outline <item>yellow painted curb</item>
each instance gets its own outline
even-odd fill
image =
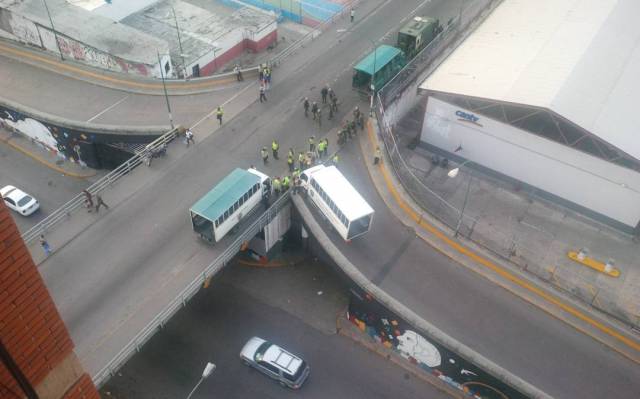
[[[45,160],[25,149],[11,142],[9,139],[0,140],[5,143],[14,149],[31,158],[42,164],[47,167],[60,173],[68,176],[80,179],[84,179],[95,176],[97,172],[93,171],[92,173],[83,174],[67,171],[57,165],[54,164]]]
[[[570,251],[566,254],[570,259],[582,265],[590,268],[596,271],[612,277],[616,278],[620,276],[620,272],[617,268],[613,268],[609,271],[606,270],[606,265],[602,262],[596,260],[592,258],[586,256],[581,259],[578,253],[574,251]]]
[[[415,222],[421,227],[433,235],[454,250],[497,274],[503,278],[533,293],[564,311],[633,349],[640,352],[640,343],[623,335],[586,315],[552,295],[516,276],[494,263],[470,250],[451,238],[434,226],[424,221],[421,216],[405,202],[395,188],[386,166],[382,162],[379,166],[387,188],[400,208]],[[568,323],[572,327],[606,345],[636,363],[640,363],[640,360],[609,345],[583,329]],[[367,123],[368,139],[375,149],[376,143],[370,119]],[[523,297],[519,297],[536,306],[551,315],[558,318],[547,310],[539,306]],[[500,286],[512,292],[509,288],[502,285]],[[437,250],[446,255],[444,252],[433,246]]]
[[[127,87],[162,90],[162,83],[145,83],[122,79],[114,78],[90,71],[57,61],[25,51],[19,50],[0,44],[0,48],[6,52],[25,58],[52,66],[69,72],[98,80],[121,85]],[[216,86],[236,81],[235,75],[228,78],[218,80],[195,83],[173,82],[167,82],[167,87],[177,89],[185,89],[204,88],[212,86]]]

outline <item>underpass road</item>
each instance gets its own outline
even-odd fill
[[[304,263],[298,266],[273,269],[246,268],[234,263],[213,281],[209,288],[203,290],[159,333],[102,389],[102,397],[125,398],[179,398],[187,395],[207,361],[215,362],[217,369],[201,386],[193,398],[277,398],[288,397],[311,398],[445,398],[449,397],[383,358],[339,335],[322,332],[309,324],[318,324],[317,319],[323,319],[322,324],[332,323],[335,331],[335,317],[346,305],[346,290],[324,265],[317,263]],[[311,375],[301,390],[295,391],[282,388],[274,381],[242,364],[238,355],[243,344],[254,335],[268,339],[301,356],[311,366]],[[268,287],[271,293],[257,297],[253,295],[256,287]],[[276,305],[283,302],[287,304],[284,308]],[[314,311],[310,313],[307,306],[313,306]],[[316,294],[320,287],[324,295]]]
[[[262,168],[259,159],[259,149],[278,137],[283,155],[289,147],[301,149],[306,147],[308,137],[336,127],[337,123],[325,123],[322,130],[303,117],[300,99],[305,96],[318,100],[319,88],[327,82],[332,84],[341,102],[340,119],[353,108],[359,98],[350,89],[351,72],[348,67],[371,46],[369,40],[384,36],[417,6],[424,3],[419,15],[438,15],[442,21],[457,13],[459,3],[443,1],[387,1],[366,1],[368,7],[381,6],[375,13],[363,12],[363,21],[354,24],[355,32],[341,35],[332,30],[325,33],[275,71],[273,88],[267,94],[269,101],[264,104],[253,102],[236,117],[179,159],[164,160],[167,169],[154,179],[141,180],[140,187],[126,196],[126,200],[40,266],[41,270],[64,319],[70,327],[80,359],[94,374],[136,333],[222,250],[223,246],[208,247],[198,241],[191,232],[187,212],[188,207],[234,167],[247,167],[254,164],[272,176],[282,173],[286,168],[284,160]],[[368,235],[348,246],[338,243],[366,275],[443,330],[524,379],[558,397],[608,397],[625,398],[638,391],[638,368],[595,342],[493,285],[453,264],[418,239],[394,218],[377,195],[361,163],[361,156],[351,143],[341,156],[341,167],[376,210],[374,228]],[[163,123],[163,111],[158,111],[154,124]],[[199,112],[210,112],[210,102]],[[114,95],[109,106],[122,98]],[[344,22],[334,28],[350,27]]]
[[[627,359],[562,322],[452,261],[422,241],[415,233],[396,220],[379,196],[368,175],[363,159],[358,144],[352,141],[344,149],[340,169],[376,211],[372,230],[365,236],[347,245],[334,233],[330,234],[331,239],[351,261],[370,279],[395,298],[446,333],[556,398],[633,398],[640,389],[640,367]]]

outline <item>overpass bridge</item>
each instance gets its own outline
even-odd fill
[[[103,216],[85,215],[90,221],[75,227],[72,222],[61,224],[49,238],[57,252],[39,267],[76,343],[76,351],[88,371],[98,380],[110,372],[104,368],[115,358],[125,359],[122,349],[132,344],[132,338],[145,329],[160,314],[170,315],[176,308],[166,307],[187,288],[191,289],[217,268],[211,261],[235,251],[235,241],[228,241],[229,248],[209,247],[195,239],[190,229],[186,209],[233,167],[246,167],[259,162],[259,148],[277,138],[282,149],[305,147],[308,135],[335,134],[335,124],[319,129],[302,116],[300,99],[305,96],[318,98],[318,88],[329,82],[342,100],[342,113],[358,103],[358,96],[343,88],[350,86],[350,67],[369,48],[369,37],[386,37],[410,12],[454,16],[459,8],[447,1],[393,2],[380,0],[364,3],[355,32],[339,35],[330,30],[288,59],[275,73],[275,84],[265,104],[256,103],[255,82],[213,103],[199,103],[199,96],[183,96],[186,112],[180,121],[187,125],[196,125],[198,146],[189,148],[173,143],[166,158],[148,168],[137,168],[102,195],[112,208]],[[566,397],[624,396],[637,388],[638,366],[540,309],[462,269],[444,255],[416,238],[416,231],[401,225],[374,188],[357,146],[349,144],[343,151],[341,168],[374,207],[377,216],[371,233],[349,246],[334,240],[333,244],[375,284],[461,342],[553,396]],[[109,116],[126,122],[144,114],[145,119],[165,118],[161,105],[155,104]],[[228,101],[227,116],[236,116],[220,128],[207,115],[220,100]],[[89,87],[63,76],[59,82],[61,89],[68,83],[78,94]],[[271,163],[264,171],[273,176],[282,173],[285,164]],[[249,226],[255,229],[267,220],[262,215]],[[82,108],[75,102],[64,109]],[[338,25],[348,26],[348,21],[338,21]],[[46,71],[32,72],[52,76]]]

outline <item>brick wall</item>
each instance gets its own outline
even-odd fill
[[[19,368],[41,397],[60,398],[78,379],[79,364],[73,352],[73,343],[49,293],[20,235],[9,211],[0,200],[0,339]],[[12,398],[11,392],[22,392],[6,367],[0,367],[0,398]],[[94,396],[68,396],[69,398],[98,397],[96,392]],[[64,362],[64,371],[55,369]],[[91,391],[84,384],[82,393]]]
[[[98,399],[100,398],[89,375],[85,373],[64,396],[63,399]]]

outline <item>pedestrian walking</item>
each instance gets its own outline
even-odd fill
[[[264,71],[261,63],[258,67],[258,74],[260,83],[262,84],[264,80]]]
[[[334,113],[337,113],[338,111],[338,101],[337,96],[334,95],[331,99],[331,103],[330,105],[333,110]]]
[[[321,91],[322,103],[325,104],[327,103],[328,89],[328,84],[321,89]]]
[[[273,157],[276,161],[277,160],[279,159],[278,154],[279,147],[279,143],[274,138],[271,145]]]
[[[238,64],[236,64],[234,68],[234,71],[236,75],[237,81],[239,82],[244,80],[242,74],[242,72]]]
[[[330,105],[329,108],[329,113],[328,120],[332,120],[334,116],[334,110],[332,105]]]
[[[311,108],[312,116],[313,116],[313,120],[316,120],[318,111],[319,109],[317,102],[314,101]]]
[[[294,174],[293,181],[293,193],[294,195],[298,193],[300,185],[301,184],[299,176],[295,176]]]
[[[260,89],[260,93],[259,91],[260,96],[259,98],[261,103],[264,102],[268,101],[267,100],[265,93],[265,88],[264,84],[261,84]]]
[[[328,87],[328,95],[330,100],[334,100],[333,99],[335,96],[335,94],[331,87]]]
[[[307,97],[305,97],[303,102],[304,112],[305,113],[305,117],[308,117],[308,113],[310,105],[309,101]]]
[[[92,195],[87,189],[85,189],[81,192],[85,195],[85,206],[86,206],[89,213],[91,213],[94,206]]]
[[[322,110],[320,109],[318,109],[317,114],[317,121],[320,128],[322,123],[322,121],[321,123],[322,117]]]
[[[43,248],[46,258],[47,257],[52,253],[51,247],[44,237],[44,235],[40,235],[40,239],[39,239],[41,247]]]
[[[263,161],[263,165],[267,165],[268,163],[268,152],[266,147],[263,147],[261,151],[261,156]]]
[[[222,106],[218,106],[216,110],[216,118],[218,119],[219,123],[219,125],[222,125],[223,117],[224,112]]]
[[[287,162],[289,169],[290,172],[293,172],[294,168],[294,159],[292,155],[288,155],[287,160]]]
[[[315,136],[313,135],[308,139],[309,147],[309,151],[313,153],[315,150]]]
[[[326,157],[328,152],[329,142],[328,138],[324,138],[323,140],[324,144],[323,149],[323,156]]]
[[[355,16],[355,12],[353,8],[352,8],[350,12],[350,22],[353,23],[354,21]]]
[[[376,165],[377,165],[380,163],[382,155],[381,152],[379,145],[378,147],[377,145],[374,156],[374,160],[373,164]]]
[[[104,206],[108,211],[109,207],[103,200],[102,198],[98,193],[96,196],[96,205],[95,210],[96,208],[96,213],[98,213],[101,206]]]
[[[186,146],[189,147],[190,142],[191,143],[195,144],[193,132],[189,129],[187,129],[187,131],[185,133],[186,142]]]

